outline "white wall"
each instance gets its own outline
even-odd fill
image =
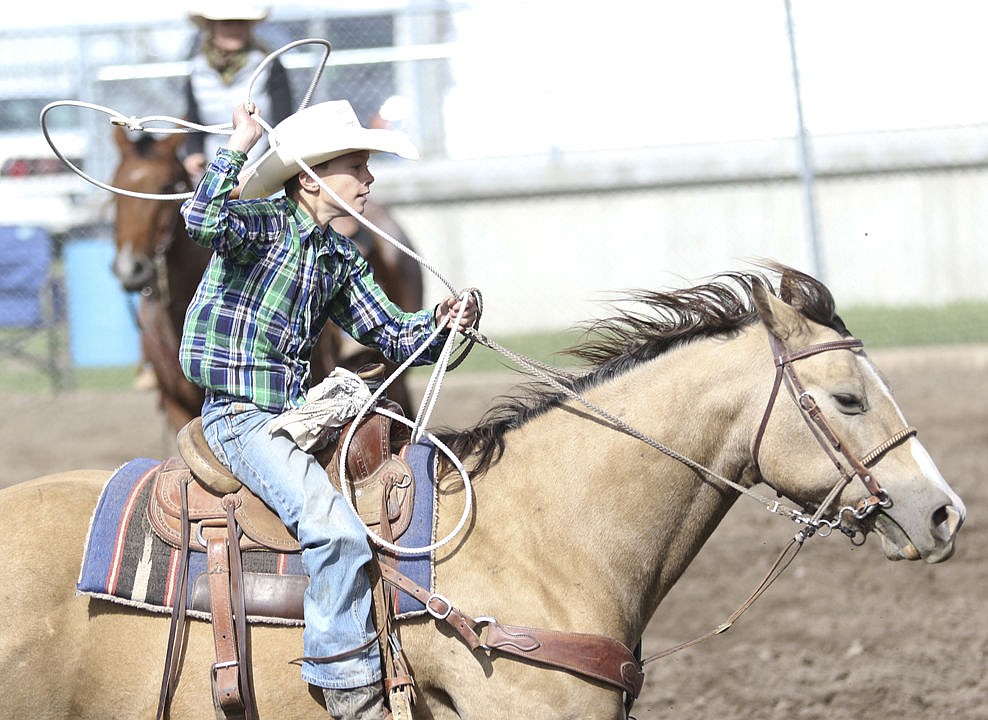
[[[790,141],[671,148],[626,155],[525,159],[464,165],[386,165],[379,169],[375,194],[390,203],[421,254],[457,288],[476,286],[483,290],[486,306],[484,325],[489,331],[514,332],[565,327],[598,313],[609,292],[634,287],[659,288],[692,284],[720,271],[751,268],[751,258],[771,258],[814,273],[804,218],[803,197]],[[821,274],[841,306],[868,304],[937,304],[957,300],[988,300],[988,203],[988,127],[934,130],[911,135],[843,136],[817,139],[819,175],[815,184],[824,264]],[[430,300],[446,291],[431,275],[426,281]]]

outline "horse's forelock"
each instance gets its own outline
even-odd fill
[[[800,271],[777,264],[766,265],[780,274],[780,286],[778,295],[784,301],[796,308],[809,320],[833,329],[845,336],[850,334],[839,315],[836,313],[835,302],[831,292],[822,282]]]
[[[152,157],[155,153],[157,142],[156,138],[150,133],[140,133],[133,142],[133,146],[139,156],[143,158]]]

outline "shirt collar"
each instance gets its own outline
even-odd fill
[[[301,207],[296,201],[286,195],[284,198],[287,211],[296,221],[299,231],[300,237],[304,239],[308,238],[318,227],[312,217],[306,212]]]
[[[330,227],[320,228],[309,214],[303,210],[299,204],[291,198],[285,196],[286,207],[288,211],[295,219],[298,226],[300,239],[304,242],[314,235],[319,243],[319,252],[339,253],[345,256],[349,256],[348,249],[352,248],[352,243],[347,241],[344,237]]]

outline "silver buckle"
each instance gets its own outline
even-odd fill
[[[450,601],[442,595],[437,593],[432,593],[425,604],[426,609],[432,616],[438,620],[445,620],[452,613],[453,607]],[[437,611],[432,608],[431,604],[433,600],[437,600],[445,605],[445,611]]]

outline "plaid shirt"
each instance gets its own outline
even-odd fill
[[[215,251],[187,311],[179,356],[183,372],[192,382],[212,392],[245,400],[274,413],[302,405],[309,382],[311,353],[326,322],[331,319],[361,344],[377,347],[390,359],[399,363],[408,358],[435,329],[431,312],[403,313],[377,284],[367,263],[349,240],[330,229],[319,229],[311,217],[289,198],[241,201],[228,199],[246,157],[243,153],[220,149],[191,198],[184,203],[181,211],[192,240]],[[416,361],[423,364],[436,361],[443,344],[440,337]]]

